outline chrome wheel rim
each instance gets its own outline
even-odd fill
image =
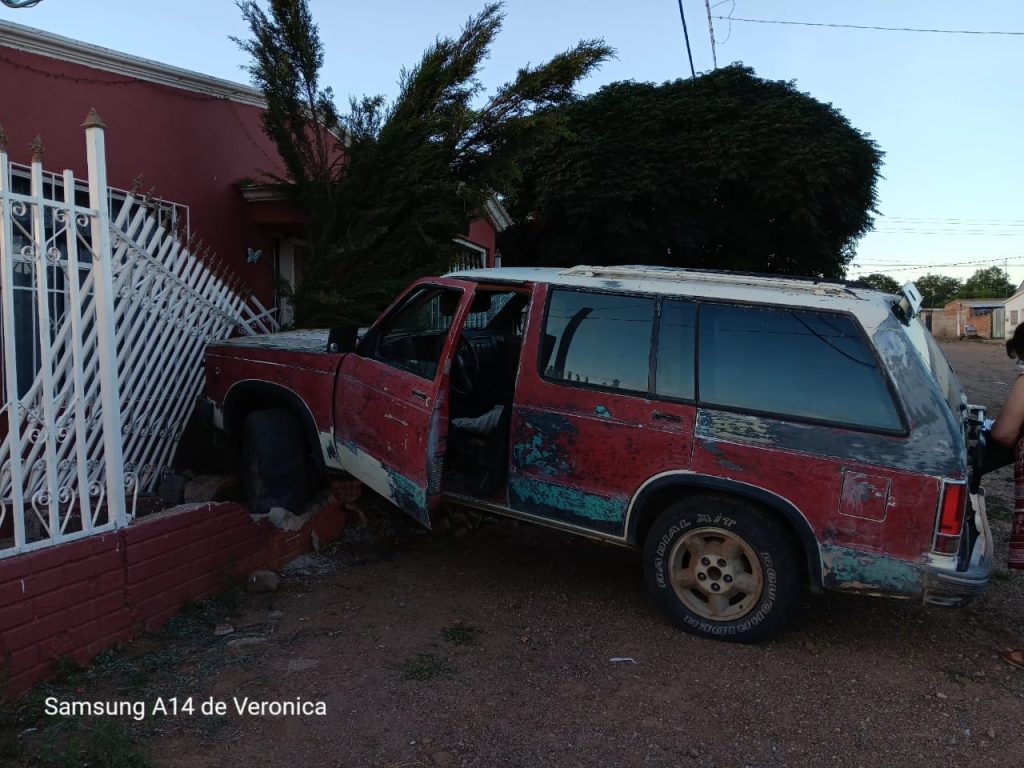
[[[669,560],[669,578],[676,595],[689,610],[705,619],[719,622],[736,620],[746,615],[757,605],[763,590],[764,580],[762,566],[753,549],[740,536],[720,528],[699,528],[687,532],[674,545]]]

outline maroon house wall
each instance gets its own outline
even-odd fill
[[[244,507],[235,503],[206,504],[190,509],[170,510],[135,522],[121,530],[0,560],[0,696],[16,697],[52,673],[54,661],[66,656],[83,665],[100,651],[127,640],[146,629],[154,629],[180,610],[187,601],[205,597],[241,581],[253,570],[280,568],[292,558],[313,549],[313,533],[324,545],[340,533],[345,520],[340,502],[320,510],[300,531],[284,532],[265,522],[255,523]]]
[[[190,207],[191,229],[265,301],[269,301],[272,287],[271,259],[252,265],[246,263],[246,247],[271,249],[267,233],[247,226],[246,206],[235,184],[244,178],[255,178],[265,171],[283,174],[283,163],[260,125],[261,108],[187,90],[174,88],[14,49],[0,47],[0,81],[3,85],[0,122],[8,136],[10,160],[27,164],[30,159],[29,144],[38,133],[45,147],[44,169],[58,173],[69,167],[80,177],[85,177],[85,138],[80,126],[90,109],[94,107],[107,125],[106,140],[109,184],[128,189],[141,172],[144,192],[155,186],[155,195]]]
[[[491,267],[495,266],[496,244],[496,233],[493,225],[486,221],[481,219],[476,219],[470,223],[468,234],[466,239],[487,249],[487,266]]]

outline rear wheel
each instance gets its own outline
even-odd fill
[[[706,494],[687,497],[666,508],[658,517],[648,535],[644,547],[644,568],[648,587],[656,603],[676,625],[693,634],[736,642],[757,642],[777,632],[797,609],[803,586],[797,549],[788,532],[764,509],[732,497]]]
[[[255,411],[246,417],[243,427],[241,476],[247,502],[253,514],[264,514],[274,507],[282,507],[296,514],[301,514],[309,495],[310,476],[308,454],[299,423],[287,409]]]

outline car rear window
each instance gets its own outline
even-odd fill
[[[699,324],[698,398],[702,404],[887,431],[903,432],[903,425],[890,390],[874,354],[858,325],[847,315],[774,307],[759,307],[708,303],[701,306]]]

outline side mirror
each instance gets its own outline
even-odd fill
[[[328,336],[327,351],[334,354],[351,352],[355,350],[358,339],[358,326],[350,325],[331,328]]]

